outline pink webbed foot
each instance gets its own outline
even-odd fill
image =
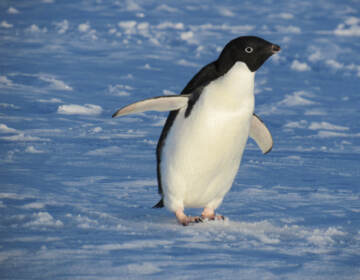
[[[183,211],[182,209],[180,210],[178,210],[175,212],[178,222],[184,226],[187,226],[192,223],[198,223],[203,222],[203,221],[202,217],[196,216],[194,217],[190,216],[186,216]]]
[[[203,212],[202,211],[201,218],[203,218],[205,220],[225,220],[225,217],[221,215],[216,215],[214,209],[210,208],[208,208],[206,207]]]

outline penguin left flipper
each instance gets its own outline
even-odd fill
[[[170,111],[179,109],[187,105],[190,95],[173,95],[169,96],[161,96],[147,99],[133,103],[117,110],[112,116],[113,118],[115,117],[144,112],[147,111]]]
[[[249,136],[253,139],[254,139],[257,144],[261,150],[263,154],[266,154],[270,152],[272,148],[273,144],[273,140],[271,134],[268,129],[265,125],[263,121],[255,114],[253,114],[251,121],[250,132]]]

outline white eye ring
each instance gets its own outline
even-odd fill
[[[252,53],[253,52],[253,48],[251,47],[246,47],[245,50],[246,53]]]

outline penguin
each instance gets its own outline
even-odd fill
[[[179,95],[165,96],[160,96],[133,103],[116,111],[112,117],[122,116],[147,111],[170,111],[160,136],[156,150],[158,189],[161,199],[153,208],[160,208],[164,207],[175,213],[178,222],[184,226],[206,220],[224,220],[223,216],[215,214],[215,210],[219,207],[225,196],[229,191],[239,168],[244,149],[249,135],[257,144],[265,155],[272,149],[273,143],[272,136],[262,120],[254,112],[255,101],[254,94],[254,85],[255,73],[269,57],[280,51],[280,47],[256,36],[243,36],[234,39],[227,43],[216,60],[203,67],[189,82]],[[203,208],[201,216],[187,216],[184,212],[185,208]]]

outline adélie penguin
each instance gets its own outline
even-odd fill
[[[166,206],[170,211],[174,212],[179,223],[183,225],[207,220],[223,219],[223,216],[216,215],[215,211],[222,202],[224,197],[231,187],[239,166],[248,137],[253,138],[261,150],[265,154],[271,150],[273,142],[272,137],[266,126],[254,112],[254,83],[255,73],[270,56],[280,51],[280,47],[256,36],[244,36],[232,40],[226,45],[217,59],[204,67],[194,76],[179,95],[171,96],[161,96],[148,99],[131,104],[120,109],[113,114],[114,117],[147,111],[171,111],[163,128],[157,147],[157,167],[158,189],[162,199],[153,207],[158,208]],[[184,208],[204,208],[201,216],[195,217],[185,216]]]

